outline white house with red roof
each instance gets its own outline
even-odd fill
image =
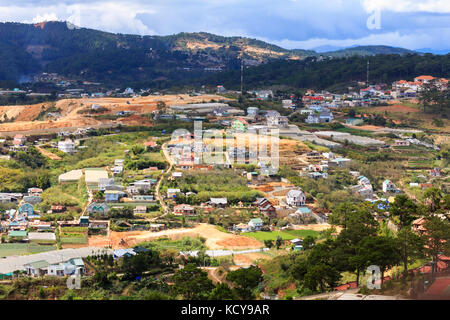
[[[423,84],[431,83],[435,81],[436,79],[435,77],[427,75],[421,75],[423,76],[416,77],[414,80],[414,82],[417,82]]]
[[[14,136],[13,143],[14,147],[19,147],[23,146],[26,141],[26,137],[25,136],[21,134],[16,134],[18,135]]]

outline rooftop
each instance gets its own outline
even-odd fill
[[[83,258],[88,256],[97,255],[103,253],[112,253],[112,250],[103,248],[93,247],[83,247],[85,248],[71,249],[66,249],[50,251],[31,255],[21,256],[13,256],[2,259],[0,259],[0,274],[4,274],[13,272],[17,270],[25,270],[24,265],[43,260],[47,261],[50,264],[54,264],[69,260],[73,258]]]
[[[28,238],[30,241],[35,240],[43,240],[56,241],[56,237],[54,233],[46,232],[31,232],[28,234]]]

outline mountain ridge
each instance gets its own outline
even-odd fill
[[[146,81],[151,80],[180,79],[184,72],[190,72],[189,76],[194,77],[205,72],[240,69],[242,56],[247,66],[256,66],[279,60],[303,60],[310,57],[328,56],[339,57],[353,55],[391,54],[393,53],[404,54],[413,52],[406,49],[383,46],[365,46],[349,48],[332,52],[318,53],[312,50],[288,49],[257,39],[236,36],[226,37],[205,32],[185,33],[164,36],[146,35],[118,34],[86,28],[78,27],[66,22],[47,22],[32,24],[8,22],[0,24],[0,80],[17,80],[42,72],[55,72],[65,76],[100,82]]]

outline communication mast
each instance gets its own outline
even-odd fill
[[[367,82],[367,87],[369,87],[369,76],[370,66],[370,62],[368,59],[367,64],[367,79],[366,84]]]

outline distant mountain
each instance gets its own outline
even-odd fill
[[[244,57],[248,59],[253,59],[260,62],[267,62],[268,59],[298,59],[317,54],[313,51],[305,50],[290,50],[255,39],[240,37],[226,37],[203,32],[198,33],[180,33],[175,35],[159,37],[168,44],[171,50],[176,50],[188,52],[193,52],[206,51],[230,53],[238,56],[244,50]]]
[[[339,50],[335,51],[331,51],[322,53],[323,55],[335,57],[341,57],[357,55],[362,56],[371,56],[381,54],[397,54],[401,55],[410,54],[417,54],[417,52],[408,49],[393,47],[376,45],[378,46],[357,46]]]
[[[52,72],[71,77],[102,82],[114,82],[175,79],[183,76],[183,72],[188,72],[192,75],[210,70],[227,70],[239,68],[242,50],[246,65],[254,66],[273,60],[288,59],[299,60],[315,53],[299,50],[292,51],[254,39],[239,37],[224,37],[206,33],[184,33],[168,36],[144,36],[116,34],[78,27],[62,22],[47,22],[38,24],[0,23],[0,80],[18,80],[40,72]]]
[[[421,48],[423,49],[418,49],[415,51],[423,53],[429,53],[437,55],[445,55],[450,53],[450,48],[448,49],[444,49],[438,50],[427,48]]]
[[[278,61],[301,61],[321,55],[336,57],[359,55],[392,54],[414,53],[405,49],[380,46],[355,47],[319,54],[315,51],[298,49],[290,50],[258,40],[242,37],[227,37],[206,33],[182,33],[166,36],[147,36],[116,34],[85,28],[80,28],[64,22],[45,22],[36,24],[8,23],[0,23],[0,80],[27,81],[34,75],[42,72],[57,73],[74,80],[83,80],[99,82],[109,86],[116,86],[128,83],[150,83],[155,86],[168,81],[178,82],[191,79],[199,79],[211,72],[240,70],[242,56],[244,59],[246,68]]]
[[[322,46],[315,47],[311,50],[313,50],[318,53],[323,53],[340,50],[346,49],[346,47],[335,46],[329,45],[324,45]]]

